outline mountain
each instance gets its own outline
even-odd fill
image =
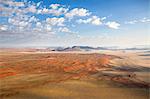
[[[52,50],[53,51],[86,51],[99,50],[107,50],[107,48],[103,47],[97,47],[83,46],[74,46],[70,47],[65,47],[67,48],[62,47],[58,47]]]

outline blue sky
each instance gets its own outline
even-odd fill
[[[150,21],[150,12],[149,8],[150,2],[149,0],[0,0],[0,46],[4,47],[13,46],[69,46],[78,45],[101,46],[119,46],[123,47],[141,45],[147,45],[150,43],[148,39],[149,39],[149,34],[150,30],[148,28]]]

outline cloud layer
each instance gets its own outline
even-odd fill
[[[133,20],[125,22],[125,24],[130,24],[143,23],[150,23],[150,19],[149,18],[145,18],[144,16],[144,18],[137,20]]]
[[[48,6],[43,6],[42,4],[43,2],[42,1],[37,3],[31,2],[19,2],[12,0],[0,0],[0,16],[3,17],[7,18],[7,20],[0,25],[0,31],[5,31],[15,33],[27,33],[28,35],[29,31],[31,34],[37,33],[37,35],[41,33],[56,34],[60,32],[67,33],[74,33],[71,29],[72,24],[80,24],[84,25],[85,24],[89,24],[97,26],[104,25],[108,27],[114,29],[119,29],[120,24],[114,21],[112,22],[107,22],[107,24],[105,25],[106,24],[102,21],[106,19],[106,17],[104,17],[100,18],[100,17],[95,15],[87,9],[80,7],[81,8],[75,7],[77,8],[71,8],[68,6],[63,5],[59,4],[51,4]],[[44,17],[46,18],[41,18]]]

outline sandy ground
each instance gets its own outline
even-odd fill
[[[111,98],[120,99],[149,99],[149,87],[150,79],[149,81],[150,76],[149,72],[150,68],[149,63],[150,65],[149,58],[150,60],[149,51],[127,51],[117,50],[119,51],[101,50],[103,51],[81,52],[46,52],[42,53],[38,52],[23,52],[19,51],[19,52],[12,51],[12,52],[5,51],[5,52],[1,51],[0,54],[0,97],[3,99],[113,99]]]

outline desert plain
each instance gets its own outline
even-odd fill
[[[0,98],[3,99],[149,99],[150,91],[149,93],[150,83],[150,76],[149,72],[150,68],[150,52],[146,50],[108,50],[90,51],[86,52],[82,51],[62,52],[57,52],[51,51],[43,52],[31,50],[1,49],[0,54]]]

